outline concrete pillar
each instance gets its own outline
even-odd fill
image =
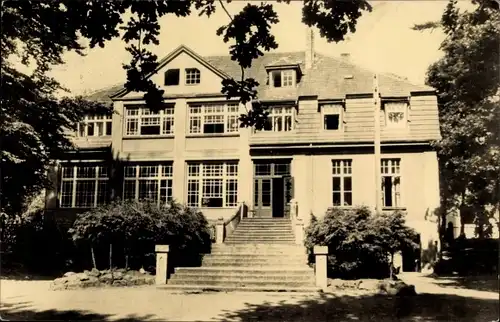
[[[315,262],[315,270],[316,282],[316,286],[323,288],[325,288],[328,286],[327,277],[327,264],[328,246],[314,246]]]
[[[168,272],[168,261],[169,245],[157,245],[155,246],[156,258],[156,272],[155,281],[157,285],[167,284]]]
[[[187,183],[185,175],[186,169],[185,162],[186,164],[185,155],[187,124],[187,116],[188,106],[185,99],[178,99],[175,104],[174,113],[175,120],[174,127],[174,157],[175,155],[173,166],[173,198],[177,201],[181,203],[187,202],[186,191],[186,183]]]
[[[303,244],[304,238],[304,223],[302,219],[301,218],[297,218],[295,222],[295,241],[297,245],[299,245]]]
[[[223,218],[219,218],[216,224],[216,243],[218,244],[222,244],[224,240],[224,220]]]

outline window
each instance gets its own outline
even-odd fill
[[[406,127],[407,123],[407,116],[408,104],[405,102],[384,102],[385,116],[385,123],[388,128],[402,128]]]
[[[166,71],[164,75],[165,76],[164,83],[165,86],[172,86],[179,85],[180,74],[180,70],[178,69],[170,69]]]
[[[332,168],[333,180],[333,206],[352,206],[352,160],[333,160]]]
[[[91,208],[106,203],[108,196],[108,183],[109,179],[108,174],[108,167],[101,165],[68,165],[62,167],[61,190],[59,203],[61,208]]]
[[[323,126],[324,130],[332,131],[333,130],[339,130],[342,128],[343,118],[342,116],[343,108],[341,105],[324,105],[321,107],[323,118]]]
[[[383,207],[401,207],[401,197],[400,188],[401,184],[400,169],[400,159],[381,159],[381,168],[382,190],[382,203]]]
[[[291,87],[295,85],[295,71],[293,70],[276,70],[270,72],[270,77],[272,86],[276,88],[287,87]]]
[[[154,113],[147,108],[132,105],[126,106],[126,107],[125,127],[126,125],[126,136],[149,135],[172,135],[174,131],[174,109],[173,105],[167,105],[164,109]]]
[[[237,189],[238,183],[237,179],[238,171],[238,164],[235,162],[216,162],[212,163],[187,163],[188,171],[187,184],[188,188],[187,195],[187,205],[193,207],[232,207],[237,206]]]
[[[124,181],[123,198],[130,200],[148,200],[155,203],[164,202],[172,200],[172,164],[138,164],[125,166],[124,177]]]
[[[185,70],[185,74],[186,76],[185,81],[186,85],[188,85],[199,84],[201,80],[201,74],[199,69],[195,68],[189,68]]]
[[[290,131],[294,128],[295,114],[295,109],[292,105],[287,107],[273,107],[270,109],[268,117],[265,125],[264,126],[264,131],[268,131],[281,132]]]
[[[203,134],[230,133],[239,132],[239,122],[238,103],[231,103],[229,104],[194,104],[189,106],[189,133],[194,134]]]
[[[110,136],[112,129],[112,115],[101,115],[99,116],[85,116],[84,120],[77,125],[77,137],[91,137]]]

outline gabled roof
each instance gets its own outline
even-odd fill
[[[302,50],[298,52],[268,53],[254,60],[251,68],[245,69],[245,77],[251,77],[258,81],[259,85],[257,89],[260,100],[295,100],[300,96],[318,96],[318,99],[331,99],[344,98],[348,95],[365,94],[371,94],[373,86],[373,72],[339,58],[332,57],[317,53],[315,55],[315,61],[311,70],[304,70],[305,54]],[[227,55],[223,56],[200,56],[185,46],[180,46],[160,61],[157,69],[160,69],[182,52],[186,53],[218,75],[223,78],[230,77],[241,80],[241,67]],[[384,97],[405,97],[417,92],[435,92],[434,88],[424,85],[417,85],[395,75],[379,73],[379,80],[380,93]],[[304,74],[298,86],[294,88],[272,88],[268,86],[268,74],[265,67],[277,64],[298,65]],[[88,98],[100,101],[109,101],[113,98],[123,95],[126,91],[121,84],[92,93]]]
[[[202,65],[213,72],[217,75],[223,78],[228,78],[228,75],[211,64],[201,56],[186,46],[185,45],[181,45],[178,47],[158,62],[158,65],[155,70],[145,77],[149,77],[154,74],[182,53],[185,53]],[[124,88],[116,93],[111,95],[110,98],[120,97],[124,95],[129,92]]]

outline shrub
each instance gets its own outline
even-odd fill
[[[59,273],[64,267],[65,261],[62,252],[62,236],[54,223],[46,219],[43,210],[38,210],[34,212],[26,213],[19,215],[8,215],[4,213],[0,213],[0,228],[1,264],[4,274],[10,270],[14,273],[45,275],[54,275]]]
[[[391,214],[381,214],[373,215],[367,207],[361,207],[350,210],[335,208],[329,209],[323,219],[319,220],[313,215],[310,224],[306,230],[305,246],[308,250],[310,263],[314,262],[313,246],[318,245],[329,247],[328,264],[328,273],[332,277],[351,279],[352,278],[382,278],[391,275],[393,255],[405,247],[416,246],[412,240],[415,234],[412,229],[405,226],[403,214],[398,212]]]
[[[165,203],[160,206],[147,202],[124,201],[112,203],[79,215],[69,232],[76,244],[89,249],[94,267],[113,267],[136,268],[144,267],[150,270],[154,270],[155,265],[155,244],[166,244],[170,245],[169,263],[173,266],[194,264],[199,262],[200,254],[208,251],[211,243],[208,222],[202,213],[174,202]]]

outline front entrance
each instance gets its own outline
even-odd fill
[[[266,161],[254,163],[254,209],[256,217],[288,217],[289,213],[292,187],[290,173],[290,160],[284,161]]]

